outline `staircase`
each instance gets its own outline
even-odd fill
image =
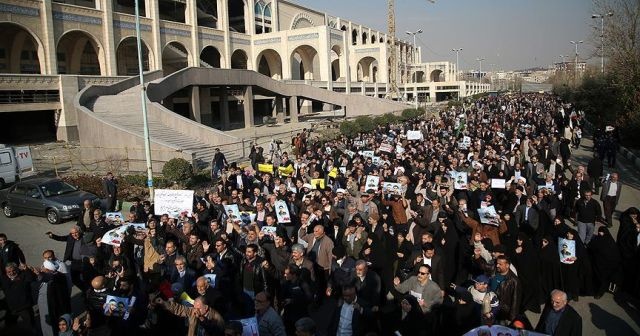
[[[185,59],[185,60],[188,59],[188,55],[184,52],[178,48],[170,44],[166,46],[166,47],[176,54]],[[214,67],[201,59],[199,60],[201,68],[202,67],[209,68],[214,68]]]
[[[137,86],[115,95],[100,96],[89,107],[93,112],[95,116],[105,122],[128,130],[143,138],[144,134],[144,129],[141,111],[140,86]],[[189,135],[178,131],[171,126],[164,123],[152,117],[148,117],[148,122],[149,132],[151,141],[158,141],[169,145],[178,150],[194,153],[196,165],[200,168],[204,168],[209,166],[214,155],[214,150],[215,146],[203,142]],[[225,152],[228,162],[233,162],[241,159],[242,152]],[[119,107],[114,110],[114,106]],[[224,148],[220,149],[224,152]]]

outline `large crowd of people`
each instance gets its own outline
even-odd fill
[[[8,308],[7,325],[21,319],[44,335],[243,335],[243,328],[256,328],[260,335],[460,335],[480,326],[499,325],[551,335],[581,335],[582,319],[568,303],[587,295],[599,298],[608,292],[624,291],[636,296],[640,293],[639,257],[640,231],[639,210],[633,207],[621,213],[616,240],[609,231],[622,190],[619,174],[603,175],[603,159],[614,167],[616,154],[606,150],[614,138],[609,129],[601,133],[594,156],[586,166],[572,163],[572,149],[581,146],[583,115],[551,94],[518,94],[509,96],[488,97],[444,110],[438,117],[426,117],[377,127],[374,131],[328,141],[315,140],[306,129],[293,139],[289,154],[273,143],[267,151],[254,146],[249,167],[226,163],[223,153],[217,153],[212,169],[213,185],[194,200],[192,215],[155,214],[153,202],[136,199],[126,215],[128,223],[145,223],[144,228],[127,226],[123,240],[104,240],[118,225],[88,202],[71,232],[46,233],[51,239],[66,243],[63,255],[47,248],[41,260],[26,260],[17,243],[0,233],[1,280]],[[83,310],[72,312],[70,298],[73,285],[81,291]],[[539,323],[532,325],[524,312],[542,313]],[[108,176],[109,196],[117,192],[114,180]],[[38,305],[39,316],[34,315],[33,305]]]

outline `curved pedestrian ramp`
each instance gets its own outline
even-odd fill
[[[303,84],[286,84],[253,71],[204,68],[186,68],[165,77],[158,71],[145,74],[145,96],[147,103],[149,131],[154,169],[158,170],[165,162],[174,157],[182,157],[201,167],[208,166],[213,156],[214,148],[219,147],[225,154],[229,162],[236,161],[248,155],[251,144],[250,136],[245,139],[234,136],[181,115],[162,105],[175,93],[183,89],[218,87],[241,89],[244,101],[260,97],[271,96],[284,103],[279,111],[291,121],[296,122],[305,102],[311,101],[332,105],[342,110],[347,118],[362,115],[374,115],[401,110],[407,106],[400,103],[361,95],[349,95]],[[131,170],[145,171],[144,134],[141,99],[141,88],[138,77],[132,77],[112,85],[95,85],[85,88],[76,96],[75,105],[78,115],[79,134],[83,157],[104,160],[117,159],[126,156],[129,160]],[[244,109],[245,129],[253,126],[253,103],[245,104],[251,107]]]

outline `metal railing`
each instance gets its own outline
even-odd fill
[[[40,103],[47,103],[60,102],[60,95],[58,90],[14,90],[12,91],[0,91],[0,104],[17,104]]]

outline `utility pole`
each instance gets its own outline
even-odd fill
[[[486,60],[484,59],[486,58],[478,58],[476,59],[479,63],[479,75],[480,83],[482,83],[482,61]]]
[[[605,64],[604,59],[605,55],[604,46],[604,21],[605,17],[609,17],[613,16],[613,12],[609,12],[605,14],[592,14],[592,18],[594,19],[599,18],[601,22],[601,36],[600,34],[601,40],[601,71],[603,75],[605,72]]]
[[[456,53],[456,81],[459,80],[459,72],[460,74],[459,65],[459,52],[460,52],[464,49],[462,48],[455,48],[457,49],[452,49],[450,50]]]
[[[585,41],[579,40],[581,41],[570,41],[571,44],[575,45],[575,63],[574,72],[575,70],[574,77],[574,85],[577,85],[578,73],[578,55],[579,57],[578,49],[578,45],[584,42]]]
[[[135,23],[136,33],[139,75],[141,89],[140,93],[142,110],[144,136],[145,154],[147,170],[147,184],[150,194],[150,201],[153,202],[154,193],[153,180],[153,175],[151,154],[150,145],[150,136],[148,123],[146,99],[143,72],[142,50],[140,24],[139,5],[139,0],[135,0]]]

